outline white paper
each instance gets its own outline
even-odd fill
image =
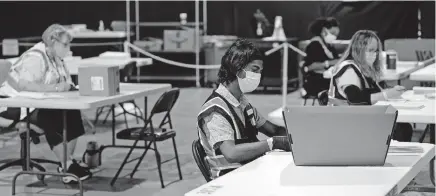
[[[423,103],[416,102],[412,102],[405,100],[399,100],[397,101],[380,101],[375,105],[390,105],[397,109],[421,109],[425,107]]]
[[[31,92],[21,91],[23,92],[19,92],[14,96],[19,97],[21,97],[35,99],[50,99],[57,98],[55,99],[64,98],[63,96],[59,95],[45,93],[37,92]]]

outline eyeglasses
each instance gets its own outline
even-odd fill
[[[69,42],[63,42],[58,39],[55,39],[56,41],[60,43],[65,47],[69,47],[71,43]]]

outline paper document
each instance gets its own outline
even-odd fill
[[[423,103],[416,102],[412,102],[407,100],[395,100],[390,101],[380,101],[375,104],[378,105],[390,105],[397,109],[408,109],[412,110],[414,109],[418,110],[423,108],[425,107]]]
[[[436,92],[436,88],[432,87],[420,87],[417,86],[413,87],[413,90],[414,94],[421,94],[434,93]]]
[[[59,95],[46,93],[36,92],[26,92],[22,91],[24,92],[19,92],[14,96],[18,97],[22,97],[34,99],[55,99],[64,98],[63,96]]]
[[[424,152],[422,148],[418,146],[390,146],[388,152],[389,153],[422,153]]]

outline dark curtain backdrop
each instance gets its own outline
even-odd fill
[[[285,32],[288,37],[297,37],[301,39],[307,39],[311,37],[307,32],[307,26],[314,19],[321,16],[333,16],[339,18],[341,30],[340,39],[349,39],[356,30],[363,29],[376,30],[382,39],[395,38],[417,38],[417,18],[418,8],[421,8],[422,26],[422,37],[429,38],[435,38],[435,2],[395,2],[391,1],[385,2],[375,1],[360,2],[310,1],[234,1],[230,2],[220,1],[208,1],[208,35],[236,35],[244,37],[254,37],[254,27],[249,24],[254,11],[259,8],[263,11],[272,24],[276,15],[283,16]],[[99,20],[103,20],[107,28],[112,20],[125,20],[125,1],[117,1],[44,2],[20,2],[0,2],[1,23],[0,38],[11,38],[33,36],[40,36],[45,28],[52,23],[70,24],[77,23],[86,23],[89,28],[97,29]],[[194,21],[195,5],[194,1],[176,2],[140,1],[140,21],[179,21],[179,13],[184,12],[188,13],[188,21]],[[141,28],[141,37],[149,36],[162,37],[162,29],[156,28]],[[131,2],[131,10],[134,10],[134,2]],[[132,22],[135,15],[132,13]]]

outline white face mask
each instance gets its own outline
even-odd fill
[[[373,65],[376,59],[377,55],[377,53],[373,52],[367,52],[365,53],[366,61],[371,65]]]
[[[324,41],[327,43],[331,43],[337,39],[337,36],[334,35],[329,32],[326,33],[328,34],[324,37]]]
[[[255,90],[258,86],[260,82],[261,76],[261,74],[260,73],[256,73],[249,71],[245,71],[244,69],[245,74],[245,78],[242,79],[238,77],[238,81],[240,89],[243,93],[251,92]]]

